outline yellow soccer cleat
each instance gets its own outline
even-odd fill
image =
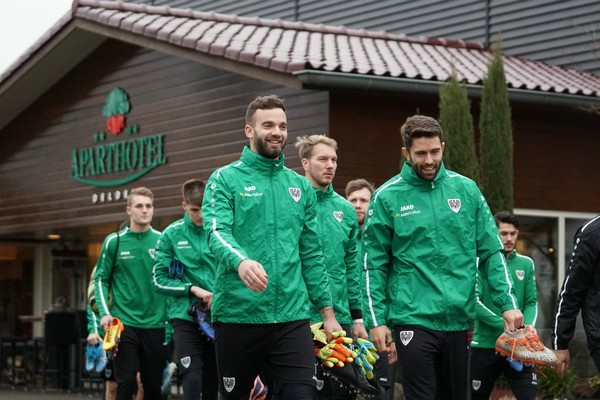
[[[114,316],[111,321],[110,325],[106,330],[102,346],[107,353],[108,358],[111,359],[115,356],[122,331],[123,331],[124,327],[120,320]]]

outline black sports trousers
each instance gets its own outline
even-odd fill
[[[495,383],[501,374],[504,374],[517,400],[535,400],[537,389],[537,375],[533,366],[524,366],[522,371],[518,372],[511,366],[506,357],[496,353],[495,349],[475,348],[471,348],[471,400],[485,400],[489,399]]]
[[[400,325],[395,327],[395,342],[402,373],[402,383],[406,400],[432,400],[436,399],[453,400],[467,400],[468,386],[468,359],[469,355],[467,331],[437,331],[414,325]]]
[[[161,392],[162,376],[166,361],[165,350],[163,344],[165,336],[164,329],[144,329],[125,326],[118,344],[118,350],[113,361],[114,372],[118,386],[117,395],[117,400],[131,400],[133,395],[137,392],[137,385],[136,376],[139,371],[144,390],[144,400],[161,400]]]
[[[263,324],[249,324],[215,323],[215,348],[220,381],[220,398],[247,400],[256,377],[264,368],[273,379],[273,387],[268,388],[274,399],[297,400],[317,399],[317,394],[314,367],[313,336],[307,319],[285,323]]]
[[[179,319],[175,319],[171,321],[174,332],[173,337],[179,372],[182,377],[183,395],[183,400],[216,400],[218,397],[218,386],[219,382],[217,372],[214,343],[200,331],[198,323]]]

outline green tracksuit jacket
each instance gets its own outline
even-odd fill
[[[477,301],[475,306],[476,318],[472,346],[479,348],[494,348],[496,340],[504,332],[504,322],[501,311],[492,303],[490,281],[483,279],[479,273],[477,279],[476,293]],[[508,267],[519,307],[524,316],[525,325],[535,325],[538,316],[535,272],[533,259],[519,254],[514,249],[507,259]],[[487,264],[480,266],[480,272],[487,268]]]
[[[120,319],[125,326],[148,329],[164,328],[166,320],[166,297],[155,292],[152,283],[152,272],[154,264],[154,253],[160,232],[152,228],[144,232],[133,232],[127,227],[117,233],[112,233],[105,238],[95,274],[95,295],[100,317],[109,314]],[[109,286],[112,290],[112,304],[109,310],[108,301]],[[117,254],[117,234],[119,237]]]
[[[312,187],[306,178],[285,167],[283,154],[278,160],[264,158],[245,147],[239,160],[215,171],[208,181],[203,203],[204,226],[209,236],[209,246],[217,260],[217,272],[211,318],[215,321],[234,323],[262,324],[310,319],[311,300],[318,308],[332,305],[332,299],[317,230],[316,215],[316,196]],[[268,285],[266,291],[255,293],[247,288],[239,277],[237,267],[246,257],[262,264],[268,275]]]
[[[163,232],[157,245],[154,269],[154,286],[156,291],[167,296],[167,315],[169,319],[181,319],[191,321],[196,320],[187,314],[187,310],[190,304],[199,300],[190,291],[190,286],[197,286],[213,293],[214,288],[215,266],[215,259],[208,247],[207,235],[202,226],[196,226],[186,212],[183,218],[170,224]],[[169,267],[172,260],[177,260],[185,265],[184,276],[179,279],[173,276],[169,276]]]
[[[334,311],[339,324],[352,324],[350,309],[359,314],[355,316],[360,319],[361,305],[360,271],[358,267],[358,254],[357,237],[359,229],[355,210],[349,202],[334,191],[331,184],[327,190],[315,189],[317,197],[317,219],[319,236],[321,240],[324,258],[334,303]],[[311,317],[311,321],[323,321],[319,311],[315,307]]]
[[[98,335],[103,338],[104,336],[104,331],[100,323],[100,319],[97,314],[93,311],[91,306],[88,304],[86,305],[87,319],[87,329],[88,335],[94,333]]]
[[[367,329],[386,324],[389,328],[399,324],[410,324],[441,331],[467,330],[474,319],[475,281],[477,270],[477,258],[490,264],[486,271],[491,281],[496,282],[492,294],[495,305],[503,311],[518,308],[502,251],[503,247],[489,207],[474,181],[451,171],[447,171],[442,163],[434,181],[422,180],[413,170],[410,162],[406,162],[400,174],[389,180],[373,194],[364,228],[362,245],[365,292],[363,307]]]

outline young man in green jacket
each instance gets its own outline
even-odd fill
[[[350,203],[334,191],[332,183],[337,169],[337,141],[324,135],[311,135],[296,138],[296,145],[306,177],[312,186],[317,197],[317,214],[318,232],[321,243],[334,303],[334,311],[338,321],[349,336],[367,339],[368,335],[365,329],[362,317],[361,304],[360,272],[358,268],[358,245],[357,238],[359,229],[356,213]],[[351,399],[349,391],[330,379],[325,379],[326,384],[320,391],[320,398]],[[311,323],[323,320],[315,306],[310,319]]]
[[[407,119],[401,130],[404,146],[402,150],[407,160],[403,166],[401,173],[385,183],[373,194],[363,234],[362,244],[365,293],[363,311],[373,342],[380,351],[387,351],[392,341],[390,328],[394,329],[396,349],[402,370],[402,381],[406,399],[431,399],[440,398],[464,400],[468,393],[468,343],[467,332],[474,318],[475,286],[478,259],[489,266],[483,276],[496,283],[491,294],[495,305],[501,310],[507,329],[514,330],[523,325],[523,316],[512,293],[512,286],[502,251],[502,245],[489,208],[474,181],[445,169],[442,160],[444,145],[441,128],[436,120],[425,116],[417,115]]]
[[[183,382],[184,400],[217,399],[218,383],[214,345],[211,339],[202,333],[195,318],[187,314],[190,305],[199,301],[205,304],[206,309],[210,310],[213,294],[215,271],[215,259],[208,247],[207,235],[203,228],[202,203],[205,187],[205,182],[193,178],[184,183],[182,189],[183,199],[182,206],[185,211],[183,218],[170,224],[163,232],[158,242],[154,268],[154,287],[157,292],[167,296],[167,314],[174,331],[173,336],[179,369]]]
[[[162,374],[166,359],[163,348],[166,314],[165,297],[155,292],[152,283],[152,272],[154,264],[154,254],[160,232],[150,227],[154,210],[152,192],[144,186],[130,190],[127,201],[127,212],[130,218],[130,224],[119,232],[108,235],[104,240],[95,276],[95,297],[101,319],[101,325],[105,331],[115,316],[122,322],[124,328],[120,335],[117,354],[113,361],[114,371],[118,386],[117,400],[130,400],[137,388],[136,376],[139,370],[144,390],[144,399],[161,400]],[[112,297],[112,303],[109,307],[108,296],[110,290]]]
[[[248,399],[255,378],[264,366],[268,375],[273,377],[273,388],[268,389],[276,398],[291,399],[316,399],[312,335],[308,322],[312,303],[320,309],[326,332],[342,330],[334,315],[327,271],[324,265],[316,223],[316,194],[306,179],[284,166],[283,150],[287,137],[287,119],[282,99],[273,95],[256,98],[247,108],[245,130],[250,146],[244,148],[240,159],[215,171],[208,181],[202,208],[210,246],[217,260],[217,274],[211,315],[214,323],[216,339],[215,343],[220,380],[220,395],[227,399]]]
[[[498,377],[502,374],[506,377],[514,393],[518,400],[535,400],[537,389],[537,375],[534,367],[520,364],[509,364],[506,357],[496,353],[495,348],[496,339],[504,332],[504,322],[499,309],[494,304],[490,294],[491,288],[495,283],[482,278],[478,273],[476,284],[476,318],[473,339],[471,343],[471,379],[472,399],[488,400]],[[519,232],[519,220],[509,211],[502,211],[495,214],[496,224],[504,245],[504,251],[516,298],[524,316],[525,325],[535,325],[538,316],[535,271],[533,260],[526,256],[518,254],[515,247]],[[484,269],[487,265],[481,265],[480,270]]]

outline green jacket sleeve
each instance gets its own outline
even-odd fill
[[[204,220],[204,226],[208,234],[208,241],[209,247],[214,254],[216,259],[223,263],[229,268],[236,270],[240,263],[248,257],[247,253],[239,244],[236,240],[233,234],[234,210],[234,193],[230,188],[222,171],[228,167],[224,167],[214,172],[208,181],[202,207]]]
[[[503,245],[496,226],[491,212],[483,196],[479,191],[479,203],[476,209],[477,249],[477,255],[479,258],[480,266],[488,266],[482,271],[482,278],[494,283],[494,285],[490,285],[490,293],[493,303],[503,312],[510,309],[518,309],[518,303],[515,297],[511,279],[503,252]]]
[[[169,277],[169,267],[171,263],[176,257],[174,249],[177,239],[172,237],[173,230],[167,228],[161,235],[158,241],[155,256],[155,263],[153,269],[153,286],[156,292],[164,295],[177,297],[184,296],[188,296],[191,285],[191,283],[185,282],[179,279]]]
[[[526,281],[524,297],[524,303],[521,310],[524,316],[524,323],[527,325],[535,325],[537,318],[538,312],[537,293],[536,289],[535,268],[532,259],[530,266],[528,269],[525,277]]]
[[[105,238],[96,268],[96,272],[94,276],[95,286],[95,295],[99,316],[101,318],[110,313],[108,298],[113,271],[117,257],[117,234],[111,234]]]
[[[102,327],[100,325],[100,321],[98,317],[93,311],[90,305],[88,304],[86,305],[87,319],[87,327],[88,335],[94,333],[99,334],[97,335],[103,336],[104,334]]]
[[[363,232],[361,257],[363,276],[364,294],[362,306],[366,329],[386,324],[387,306],[387,296],[386,292],[389,268],[391,268],[391,262],[393,230],[393,223],[387,211],[383,200],[374,194],[367,214],[368,219]]]
[[[478,323],[493,328],[493,330],[499,332],[504,330],[504,321],[502,316],[497,314],[485,305],[484,296],[484,286],[485,284],[482,278],[481,273],[477,273],[476,280],[476,301],[475,306],[476,318]],[[488,267],[484,265],[480,267],[480,272]]]
[[[352,226],[344,257],[346,268],[346,279],[348,291],[349,307],[351,313],[360,312],[362,307],[361,272],[358,263],[358,232],[359,230],[357,218],[352,219]],[[361,318],[358,316],[353,316],[353,318]]]

